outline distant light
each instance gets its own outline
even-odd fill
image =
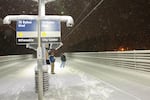
[[[125,49],[123,48],[119,49],[122,51],[125,51]]]
[[[23,10],[22,13],[25,14],[27,12]]]
[[[62,14],[64,14],[63,10],[61,13]]]
[[[123,47],[121,47],[117,50],[122,51],[124,51],[127,50]]]

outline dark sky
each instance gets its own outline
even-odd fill
[[[98,51],[117,50],[122,47],[129,50],[138,49],[150,49],[150,17],[149,19],[150,13],[150,0],[104,0],[102,4],[98,5],[101,1],[99,0],[56,0],[55,2],[47,3],[46,6],[46,14],[49,15],[53,14],[64,15],[69,15],[74,18],[75,24],[73,28],[67,28],[63,22],[62,25],[62,41],[64,45],[62,49],[66,51]],[[37,15],[38,13],[38,3],[31,0],[0,0],[0,16],[1,20],[8,15],[24,15],[22,14]],[[11,26],[3,25],[0,26],[0,55],[6,54],[12,52],[16,53],[17,52],[25,53],[31,51],[25,50],[25,46],[16,46],[15,34],[15,22],[10,25]]]

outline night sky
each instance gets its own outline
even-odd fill
[[[126,50],[141,50],[150,49],[150,0],[105,0],[100,4],[101,0],[57,0],[46,4],[46,15],[52,15],[56,14],[61,15],[69,15],[74,18],[75,24],[73,28],[67,28],[63,22],[62,25],[62,41],[64,45],[60,50],[67,51],[111,51],[118,50],[123,47]],[[31,0],[0,0],[0,22],[1,22],[4,17],[8,15],[21,15],[25,14],[30,15],[38,15],[38,3]],[[32,53],[33,51],[26,49],[25,50],[25,46],[17,46],[15,36],[16,38],[15,21],[10,25],[3,25],[0,23],[0,55],[12,54],[25,53]]]

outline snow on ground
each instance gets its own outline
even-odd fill
[[[5,76],[1,76],[0,79],[0,100],[36,100],[37,97],[35,93],[33,92],[35,91],[34,88],[34,67],[32,66],[35,66],[35,61],[34,63],[30,61],[31,62],[26,61],[28,62],[21,62],[14,64],[16,65],[11,66],[4,70],[6,70]]]
[[[59,67],[60,65],[59,61],[55,63],[55,71],[57,73],[53,75],[49,73],[49,91],[47,91],[44,95],[44,100],[140,100],[140,99],[120,89],[115,87],[112,85],[107,83],[107,82],[97,79],[97,78],[83,72],[79,70],[71,68],[72,65],[67,64],[64,69]],[[37,100],[37,94],[35,93],[34,68],[36,65],[36,61],[32,61],[28,62],[23,62],[17,63],[11,67],[6,67],[7,72],[4,77],[0,75],[0,100]],[[13,70],[9,70],[12,68]]]
[[[59,63],[56,63],[56,70],[55,68],[56,74],[54,75],[50,75],[50,79],[49,81],[50,85],[49,90],[45,95],[45,100],[141,100],[137,98],[112,86],[101,80],[96,79],[96,78],[91,76],[91,75],[85,73],[78,70],[73,69],[68,66],[65,67],[67,68],[61,69],[63,68],[59,68]]]

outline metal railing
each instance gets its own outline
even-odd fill
[[[8,62],[18,60],[28,59],[33,58],[33,55],[31,54],[27,54],[25,55],[12,55],[4,56],[0,56],[0,63]]]
[[[143,71],[150,72],[150,50],[136,50],[132,51],[121,51],[105,52],[83,52],[67,54],[67,56],[73,58],[82,60],[90,62],[92,62],[105,65],[117,67],[121,67],[130,69],[139,70]]]

